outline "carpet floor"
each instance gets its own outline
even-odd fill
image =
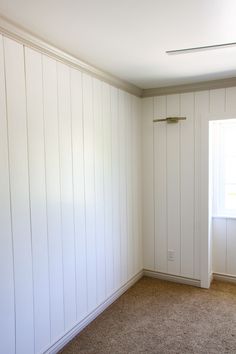
[[[169,282],[151,278],[143,277],[67,345],[60,353],[67,354],[75,354],[79,353],[98,354],[154,353],[161,354],[209,354],[236,353],[236,285],[217,281],[213,281],[209,290]]]

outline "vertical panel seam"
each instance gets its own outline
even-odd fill
[[[95,294],[96,300],[96,306],[98,303],[97,284],[98,284],[97,269],[98,260],[97,259],[97,239],[96,220],[96,193],[95,174],[95,128],[94,108],[94,89],[93,80],[91,77],[91,89],[92,93],[91,98],[92,112],[92,121],[93,141],[93,186],[94,206],[94,218],[95,216],[94,223],[94,237],[95,249],[96,269],[95,273],[96,277],[96,285],[95,289],[96,295]]]
[[[52,333],[51,312],[51,304],[52,298],[51,300],[51,295],[50,270],[50,265],[49,246],[49,242],[48,221],[48,196],[47,177],[46,156],[46,147],[45,126],[45,112],[44,91],[44,73],[43,60],[43,56],[41,55],[42,76],[42,94],[43,114],[43,129],[44,149],[44,168],[45,188],[45,199],[46,219],[47,239],[47,249],[48,269],[48,282],[49,290],[48,288],[49,294],[49,311],[50,331],[50,335],[49,333],[50,339],[50,343],[51,341],[52,337]]]
[[[156,212],[158,209],[158,197],[156,193],[157,189],[159,188],[155,185],[158,183],[158,179],[156,173],[156,169],[158,165],[158,148],[157,150],[156,148],[156,141],[155,126],[153,122],[152,121],[152,126],[153,146],[153,208],[154,218],[153,222],[154,226],[154,241],[153,239],[154,245],[154,269],[157,270],[158,268],[157,250],[156,249],[158,242],[159,241],[155,239],[158,238],[158,237],[156,217]],[[154,119],[157,103],[157,97],[153,97],[153,109],[152,120]],[[156,149],[157,151],[157,153],[156,154]]]
[[[194,165],[193,184],[193,189],[194,187],[193,194],[193,209],[194,213],[193,218],[193,251],[192,249],[193,255],[193,275],[195,278],[195,252],[196,232],[196,123],[195,104],[195,91],[193,94],[193,118],[194,122],[193,127],[194,151],[193,155],[194,161]]]
[[[132,162],[128,164],[128,176],[129,196],[129,224],[130,242],[129,240],[130,248],[130,255],[129,253],[130,261],[130,277],[132,277],[133,262],[134,258],[133,237],[133,228],[132,223],[133,219],[132,210],[132,186],[131,182],[132,170],[132,163],[133,163],[132,158],[132,135],[131,131],[132,113],[132,109],[133,109],[132,105],[132,101],[130,95],[131,94],[128,94],[129,104],[128,126],[129,142],[129,158]]]
[[[81,80],[82,100],[82,123],[83,135],[82,133],[83,141],[83,172],[84,170],[83,176],[84,192],[83,190],[84,202],[84,229],[85,243],[85,247],[86,263],[85,261],[86,269],[86,312],[88,312],[88,279],[87,260],[87,247],[88,249],[87,242],[87,226],[86,221],[87,217],[86,212],[86,204],[85,185],[85,126],[84,119],[85,121],[84,106],[84,74],[82,74],[81,76]]]
[[[127,281],[128,277],[128,257],[129,243],[129,239],[128,220],[128,188],[127,183],[128,179],[127,172],[127,145],[128,141],[127,136],[127,114],[128,110],[127,105],[127,93],[125,93],[124,100],[124,123],[125,147],[125,164],[124,162],[125,167],[124,171],[125,177],[125,196],[126,214],[125,219],[126,223],[125,227],[126,231],[125,236],[126,234],[126,276],[125,281]]]
[[[167,124],[165,128],[166,138],[166,159],[165,163],[166,173],[166,210],[166,246],[167,244],[166,251],[166,264],[167,274],[168,272],[168,267],[169,269],[168,260],[168,253],[169,241],[169,237],[168,216],[168,182],[167,184],[168,178],[168,165],[167,161],[168,157],[168,131]],[[165,112],[167,116],[167,96],[165,96]]]
[[[228,253],[228,220],[226,217],[225,224],[225,236],[226,234],[225,247],[226,252],[225,261],[225,269],[227,275],[228,273],[227,265],[228,261],[227,263]]]
[[[152,164],[153,168],[152,175],[152,187],[153,191],[152,196],[153,216],[153,229],[154,227],[153,234],[153,257],[154,257],[153,261],[154,269],[156,269],[156,251],[155,253],[156,247],[156,242],[155,238],[156,234],[156,222],[155,217],[156,213],[155,202],[155,198],[154,194],[155,188],[155,171],[154,146],[154,127],[153,123],[154,115],[154,97],[152,97],[152,114],[151,119],[152,137]]]
[[[121,98],[120,91],[118,88],[118,137],[120,138],[121,127],[120,124],[120,102]],[[121,196],[121,185],[122,179],[120,178],[121,168],[121,157],[120,148],[118,148],[119,160],[119,187],[118,189],[119,191],[120,197]],[[120,242],[120,265],[122,262],[122,249],[121,251],[122,245],[122,229],[120,226],[120,238],[119,236]],[[121,225],[122,223],[122,219],[121,206],[122,202],[121,197],[120,198],[119,196],[119,221]],[[122,271],[120,273],[120,283],[122,283]],[[122,267],[120,267],[121,271],[122,269]]]
[[[181,211],[182,205],[182,199],[181,188],[182,180],[181,175],[182,161],[181,157],[182,147],[182,138],[181,121],[178,129],[179,137],[179,222],[180,220],[179,228],[180,236],[179,234],[180,242],[180,254],[179,271],[181,275],[182,273],[182,209]],[[181,94],[179,94],[179,115],[181,111]]]
[[[101,120],[102,140],[102,148],[103,166],[102,181],[103,201],[103,221],[104,241],[104,247],[105,257],[104,261],[105,265],[105,296],[107,296],[107,260],[106,249],[107,243],[106,236],[106,232],[105,227],[106,229],[105,222],[106,218],[105,217],[105,167],[104,150],[105,152],[104,145],[104,85],[102,82],[101,87],[101,109],[102,115]]]
[[[211,110],[211,98],[212,90],[208,90],[208,111],[210,114]]]
[[[57,87],[57,132],[58,150],[59,160],[58,158],[59,164],[59,173],[60,193],[60,221],[61,229],[60,227],[61,245],[62,265],[62,273],[63,293],[63,305],[64,325],[64,330],[66,329],[65,326],[65,285],[64,262],[64,248],[63,231],[62,210],[62,188],[61,173],[62,175],[61,168],[61,156],[60,135],[60,121],[59,100],[59,95],[58,74],[58,62],[56,62],[56,77],[57,83],[56,81]]]
[[[13,281],[14,287],[13,285],[14,297],[14,331],[15,335],[14,342],[14,350],[16,354],[16,293],[15,289],[16,285],[15,276],[15,265],[14,244],[14,238],[13,225],[12,204],[11,182],[11,175],[10,158],[10,154],[9,127],[8,107],[7,94],[7,86],[6,69],[5,48],[5,38],[6,37],[2,36],[3,52],[4,75],[5,94],[6,114],[7,136],[7,151],[9,174],[8,172],[9,190],[10,214],[11,226],[11,247],[12,255],[13,277]]]
[[[119,103],[119,89],[117,89],[117,131],[117,156],[118,162],[117,160],[118,171],[118,175],[117,177],[118,181],[117,185],[118,203],[118,210],[119,230],[119,262],[120,266],[119,273],[119,283],[121,283],[121,234],[120,219],[120,215],[121,201],[119,190],[120,192],[120,158],[119,139],[120,133],[119,118],[120,114]]]
[[[71,149],[71,170],[72,174],[71,175],[72,185],[73,213],[73,217],[74,247],[74,260],[75,280],[75,299],[76,319],[78,319],[77,296],[78,296],[77,291],[77,281],[78,277],[77,270],[77,260],[76,243],[77,245],[76,238],[75,217],[75,198],[74,177],[74,163],[73,156],[74,158],[73,149],[73,141],[72,120],[72,105],[71,84],[71,70],[72,70],[69,66],[69,87],[70,107],[70,129],[71,137],[70,141]]]
[[[226,88],[224,88],[224,112],[226,112]]]
[[[26,72],[26,58],[25,47],[23,44],[23,49],[24,71],[24,76],[25,98],[25,109],[26,117],[25,115],[26,129],[26,137],[27,159],[27,163],[28,189],[28,193],[29,215],[30,236],[31,256],[31,260],[32,270],[31,274],[32,282],[32,291],[33,299],[32,297],[33,307],[33,328],[34,336],[33,340],[34,344],[34,353],[36,349],[35,346],[36,345],[35,340],[36,335],[35,330],[35,290],[34,271],[33,250],[33,242],[32,221],[32,215],[31,194],[31,190],[30,175],[29,154],[29,141],[28,120],[29,116],[28,111],[27,88],[27,84],[26,79],[27,81]]]
[[[135,250],[136,252],[135,245],[134,229],[133,224],[134,220],[133,209],[134,211],[133,202],[133,190],[134,186],[133,177],[133,168],[134,164],[133,147],[133,122],[132,124],[133,116],[133,111],[134,111],[132,95],[129,94],[129,96],[131,103],[130,123],[130,137],[131,149],[130,147],[131,155],[131,162],[129,166],[130,166],[130,185],[131,191],[130,195],[131,211],[131,242],[132,256],[132,260],[131,277],[133,276],[135,267]]]
[[[114,257],[114,235],[113,231],[114,221],[114,209],[113,211],[114,206],[114,202],[113,183],[113,163],[112,154],[113,150],[112,137],[112,124],[113,120],[112,109],[111,88],[111,87],[112,86],[108,85],[109,89],[110,107],[110,149],[110,157],[111,169],[110,173],[111,181],[111,230],[112,250],[112,254],[113,274],[113,289],[114,291],[115,283],[115,276]]]

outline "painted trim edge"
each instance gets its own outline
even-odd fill
[[[191,285],[197,287],[201,287],[200,280],[198,280],[194,279],[170,274],[144,269],[143,274],[145,276],[156,278],[163,280],[187,285]]]
[[[180,85],[163,87],[148,89],[143,89],[142,94],[142,98],[149,97],[160,96],[165,95],[176,94],[201,91],[216,89],[233,87],[236,86],[236,77],[232,77],[232,78],[221,79],[217,80],[205,81],[194,83]]]
[[[0,33],[3,35],[39,52],[44,54],[57,60],[78,69],[82,72],[87,73],[107,83],[125,91],[136,96],[141,97],[142,95],[142,89],[136,86],[113,75],[101,70],[58,48],[49,43],[35,35],[31,33],[27,30],[0,14]]]
[[[236,87],[236,77],[215,80],[198,82],[194,83],[171,86],[143,89],[132,84],[85,62],[61,49],[58,48],[32,33],[4,16],[0,14],[0,33],[5,36],[39,52],[55,59],[81,71],[89,74],[98,79],[138,97],[143,97],[141,98],[175,94],[200,91],[223,88]]]
[[[42,352],[42,354],[55,354],[60,350],[70,341],[78,334],[89,324],[97,317],[124,293],[140,279],[141,279],[143,275],[143,271],[142,270],[133,277],[119,289],[110,296],[109,296],[107,300],[106,300],[96,308],[87,316],[81,321],[68,331],[59,339],[53,344]]]
[[[222,273],[213,273],[213,279],[216,280],[224,281],[225,282],[236,283],[236,276],[229,275]]]
[[[212,271],[210,274],[209,272],[209,285],[208,287],[209,289],[214,278],[213,275]]]
[[[181,284],[189,285],[197,287],[201,287],[200,280],[174,275],[172,275],[165,273],[144,269],[138,273],[119,289],[114,293],[104,302],[91,312],[87,317],[77,324],[70,330],[64,334],[64,336],[59,339],[52,345],[44,351],[43,350],[42,354],[55,354],[67,344],[71,340],[78,334],[97,317],[105,310],[132,286],[140,279],[144,276],[160,279]],[[210,284],[213,279],[227,282],[236,283],[236,276],[233,276],[222,273],[209,273],[209,280]]]

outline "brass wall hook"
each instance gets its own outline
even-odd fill
[[[157,119],[153,120],[154,123],[158,122],[162,122],[166,121],[166,122],[171,124],[176,123],[177,123],[181,120],[186,120],[186,117],[166,117],[168,118],[161,119]]]

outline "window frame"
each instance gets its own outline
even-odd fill
[[[225,135],[223,131],[226,125],[235,124],[236,128],[236,119],[228,119],[226,120],[219,120],[211,121],[210,139],[212,143],[212,173],[213,171],[212,180],[213,187],[212,190],[213,195],[212,198],[212,206],[213,216],[216,217],[236,218],[236,209],[227,209],[225,206],[225,198],[226,194],[225,192],[225,188],[227,184],[225,174],[225,156],[226,158],[225,149]]]

